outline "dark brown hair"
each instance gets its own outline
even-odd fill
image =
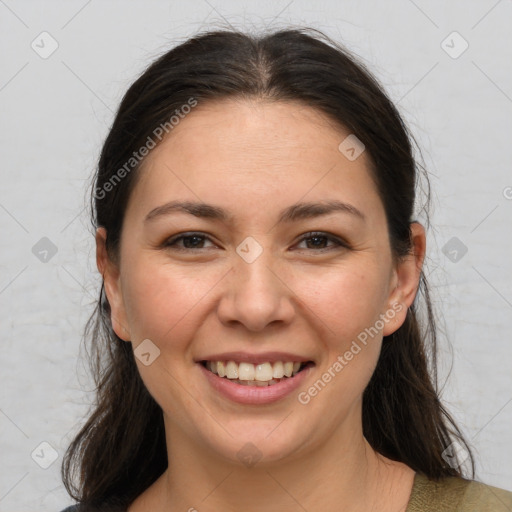
[[[296,28],[255,36],[232,30],[216,30],[196,35],[162,55],[145,70],[124,95],[102,150],[93,183],[91,199],[93,229],[103,225],[107,232],[107,250],[113,261],[118,261],[120,237],[126,205],[137,179],[138,161],[126,166],[136,151],[155,138],[155,131],[194,99],[200,105],[208,101],[232,98],[272,101],[295,101],[314,108],[354,134],[363,142],[372,163],[372,173],[386,211],[392,253],[397,259],[411,252],[410,224],[413,218],[420,171],[424,172],[413,156],[413,139],[396,109],[374,77],[348,51],[316,29]],[[99,508],[103,505],[126,507],[161,475],[168,465],[162,411],[143,384],[135,363],[131,344],[120,339],[112,329],[109,304],[102,285],[98,304],[86,327],[84,336],[91,343],[90,362],[96,386],[96,403],[87,421],[68,448],[62,467],[63,481],[70,495],[87,506]],[[422,271],[418,294],[402,326],[384,340],[376,369],[363,395],[363,432],[371,446],[386,457],[402,462],[433,480],[448,476],[464,476],[459,467],[445,463],[443,452],[455,439],[469,451],[472,474],[474,470],[473,457],[460,431],[440,401],[436,373],[436,324],[425,275]]]

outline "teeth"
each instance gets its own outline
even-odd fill
[[[238,384],[251,386],[264,387],[270,386],[270,385],[278,383],[281,379],[272,379],[268,381],[248,381],[236,379],[232,381]]]
[[[220,378],[221,377],[225,377],[226,375],[225,367],[224,362],[220,361],[218,361],[217,364],[217,372]]]
[[[226,366],[226,374],[227,378],[232,379],[237,379],[239,375],[238,374],[238,365],[233,361],[229,361]]]
[[[254,381],[255,375],[255,368],[253,364],[244,362],[239,364],[239,379],[241,380]]]
[[[291,377],[297,373],[301,367],[303,363],[288,361],[286,362],[278,361],[274,363],[267,362],[256,365],[250,363],[244,362],[238,364],[234,361],[206,361],[206,367],[211,371],[219,375],[219,377],[226,377],[239,383],[250,385],[264,386],[273,384],[285,377]]]
[[[273,366],[273,377],[275,378],[279,378],[279,379],[284,377],[284,370],[283,363],[280,361],[276,362],[275,362]]]
[[[273,369],[271,364],[269,363],[262,363],[264,364],[260,364],[255,367],[255,377],[254,377],[256,381],[268,381],[272,379],[273,377]]]

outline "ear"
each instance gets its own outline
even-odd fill
[[[411,252],[400,260],[393,271],[393,275],[388,303],[388,310],[385,316],[390,320],[385,323],[383,331],[383,336],[388,336],[397,330],[405,321],[408,309],[414,300],[418,290],[421,273],[426,251],[426,241],[425,230],[423,226],[417,222],[410,223],[412,245]]]
[[[125,341],[130,341],[130,336],[124,302],[122,293],[119,268],[117,264],[111,260],[107,252],[106,245],[106,239],[107,235],[105,227],[98,227],[96,233],[96,259],[97,267],[103,278],[106,296],[110,305],[111,313],[111,321],[113,329],[117,336]]]

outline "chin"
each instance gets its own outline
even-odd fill
[[[267,421],[258,429],[252,420],[250,429],[241,429],[236,433],[228,429],[233,437],[226,433],[217,443],[213,443],[211,438],[205,440],[213,451],[227,463],[247,468],[269,468],[281,462],[291,461],[299,455],[299,449],[305,445],[307,438],[303,433],[299,436],[291,436],[288,425],[288,430],[283,429],[281,433],[278,433],[280,421],[274,421],[270,428]]]

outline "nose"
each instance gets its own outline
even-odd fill
[[[221,322],[228,326],[238,323],[243,325],[248,330],[256,332],[263,330],[272,324],[289,324],[295,315],[294,294],[283,272],[279,272],[278,265],[274,264],[264,251],[257,260],[250,263],[236,255],[232,271],[226,277],[222,297],[217,312]]]

